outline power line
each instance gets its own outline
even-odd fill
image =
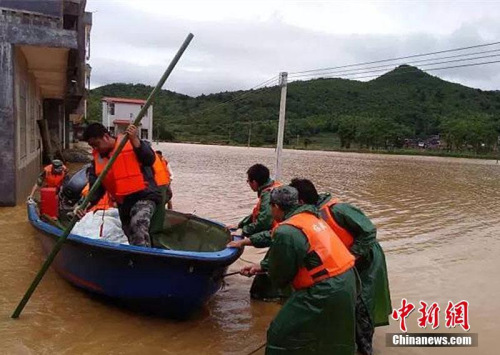
[[[451,52],[484,47],[500,44],[500,42],[494,42],[490,43],[471,46],[445,50],[420,54],[411,55],[407,56],[381,60],[353,64],[340,66],[308,70],[288,73],[290,75],[320,71],[345,68],[365,65],[372,64],[387,62],[404,59],[420,57],[438,54]]]
[[[393,73],[394,72],[389,72],[383,75],[398,75],[415,72],[421,71],[425,72],[437,70],[441,70],[457,68],[476,66],[481,65],[485,65],[497,63],[500,63],[500,60],[496,61],[491,61],[478,63],[474,63],[461,65],[452,66],[437,68],[431,68],[423,70],[416,68],[411,68],[411,70],[405,71],[400,71]],[[357,77],[354,79],[374,78],[382,76],[382,75],[366,75],[368,76]]]
[[[325,73],[327,76],[330,75],[341,77],[354,76],[358,79],[358,75],[378,72],[382,72],[387,70],[387,68],[394,68],[393,64],[385,67],[386,69],[369,70],[365,71],[361,71],[350,73],[352,70],[344,72],[338,73],[333,72],[331,73]],[[500,56],[500,54],[493,54],[495,55],[482,56],[470,58],[450,60],[448,61],[441,61],[425,64],[420,65],[420,67],[424,67],[442,64],[457,62],[463,62],[473,60],[483,59],[487,58],[498,57]],[[303,77],[296,77],[293,79],[298,79]],[[321,74],[322,77],[325,74]]]
[[[367,67],[355,69],[342,70],[343,73],[354,72],[367,69],[387,68],[391,68],[397,65],[401,65],[405,64],[410,65],[414,65],[418,63],[423,63],[431,61],[446,59],[455,58],[465,57],[473,55],[489,53],[500,52],[500,49],[496,49],[494,50],[484,51],[465,54],[461,54],[457,55],[441,57],[429,59],[425,59],[407,62],[403,62]],[[327,74],[334,74],[340,70],[336,70],[330,71],[330,70],[323,73],[319,72],[320,73],[312,73],[299,75],[297,74],[290,77],[295,78],[299,78],[313,76],[317,76]],[[472,60],[469,58],[463,58],[460,60]],[[426,64],[419,64],[422,65],[430,65],[431,63]],[[482,57],[478,57],[477,60]]]

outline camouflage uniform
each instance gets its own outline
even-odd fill
[[[156,206],[155,202],[150,200],[139,200],[131,208],[128,218],[124,218],[122,214],[122,227],[129,241],[130,245],[142,246],[147,247],[151,247],[151,240],[149,232],[150,225],[152,216],[155,210]]]

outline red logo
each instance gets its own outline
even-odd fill
[[[392,318],[395,320],[400,320],[400,327],[401,331],[406,332],[407,332],[406,323],[406,319],[409,315],[415,308],[415,307],[412,303],[406,302],[408,301],[404,298],[403,297],[401,304],[401,308],[399,309],[394,309],[392,314]]]
[[[469,304],[468,301],[463,300],[453,305],[454,304],[449,300],[445,313],[446,321],[445,326],[448,328],[453,328],[459,324],[464,330],[468,331],[470,328],[468,313],[468,308]]]
[[[422,328],[426,328],[428,324],[432,325],[432,329],[435,329],[439,327],[439,316],[440,308],[438,303],[434,302],[428,307],[427,303],[423,301],[420,301],[421,308],[418,309],[421,315],[418,319],[418,325]]]

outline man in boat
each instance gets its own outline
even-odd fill
[[[362,282],[362,289],[356,303],[356,343],[360,353],[369,355],[373,354],[372,341],[375,327],[389,325],[388,317],[392,310],[385,258],[384,253],[376,238],[377,229],[367,216],[358,208],[350,204],[341,202],[327,193],[318,194],[314,185],[309,179],[292,179],[290,186],[295,187],[298,191],[300,203],[316,206],[321,216],[340,238],[344,244],[356,258],[356,268]]]
[[[153,166],[153,169],[155,173],[155,179],[162,193],[162,196],[164,199],[168,209],[173,210],[172,201],[172,197],[173,195],[171,187],[171,183],[173,175],[170,165],[163,155],[161,150],[157,150],[156,153],[157,157]]]
[[[120,153],[96,192],[92,197],[88,208],[91,208],[108,192],[117,204],[123,230],[131,245],[151,247],[151,239],[149,231],[151,219],[157,207],[165,208],[160,205],[162,200],[160,191],[156,184],[152,168],[156,155],[150,146],[137,137],[137,126],[131,125],[126,130],[129,139]],[[94,158],[88,170],[90,188],[94,184],[123,138],[120,136],[116,138],[110,135],[109,131],[100,123],[91,123],[84,132],[83,138],[93,149],[92,153]],[[81,217],[87,212],[77,208],[77,215]]]
[[[86,209],[89,211],[94,212],[100,210],[105,210],[116,207],[116,203],[113,200],[113,199],[107,191],[102,198],[95,204],[90,208]],[[81,193],[82,198],[86,197],[87,196],[90,189],[89,183],[87,183],[83,189]]]
[[[274,189],[282,184],[271,179],[269,169],[265,166],[261,164],[256,164],[247,169],[247,182],[252,191],[256,192],[259,199],[251,214],[246,217],[236,226],[228,226],[229,229],[241,228],[243,239],[236,241],[231,241],[227,246],[240,248],[244,246],[253,246],[259,248],[264,248],[269,247],[271,243],[270,234],[271,229],[277,224],[274,220],[271,212],[270,199],[270,193]],[[252,284],[250,291],[252,298],[257,299],[271,300],[286,297],[291,293],[288,289],[281,290],[274,285],[266,274],[261,274],[256,276]]]
[[[168,164],[161,154],[163,153],[159,150],[155,152],[155,160],[152,167],[155,181],[161,193],[162,198],[160,204],[151,218],[150,233],[151,237],[155,240],[162,237],[161,236],[163,229],[165,217],[165,209],[167,204],[171,202],[172,194],[170,187],[171,177],[170,171],[168,168]]]
[[[268,265],[269,278],[281,288],[291,283],[295,291],[286,302],[268,328],[266,354],[320,354],[353,355],[355,350],[355,321],[356,279],[353,267],[355,262],[354,258],[329,226],[318,216],[317,209],[313,206],[299,203],[297,190],[289,185],[273,189],[270,196],[273,216],[279,223],[272,233],[272,244],[269,250]],[[263,270],[262,265],[253,265],[242,268],[241,273],[245,275],[253,275]]]
[[[50,165],[45,166],[43,170],[39,175],[37,181],[33,187],[28,199],[32,199],[37,190],[42,187],[54,187],[57,189],[59,189],[68,175],[68,170],[61,160],[55,158]]]

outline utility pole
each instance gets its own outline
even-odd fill
[[[280,77],[281,95],[279,115],[279,120],[277,141],[276,154],[276,160],[275,179],[279,180],[281,176],[281,155],[283,146],[283,142],[285,122],[286,105],[287,85],[287,72],[281,72]]]
[[[299,134],[297,134],[296,146],[298,149],[299,143]]]

